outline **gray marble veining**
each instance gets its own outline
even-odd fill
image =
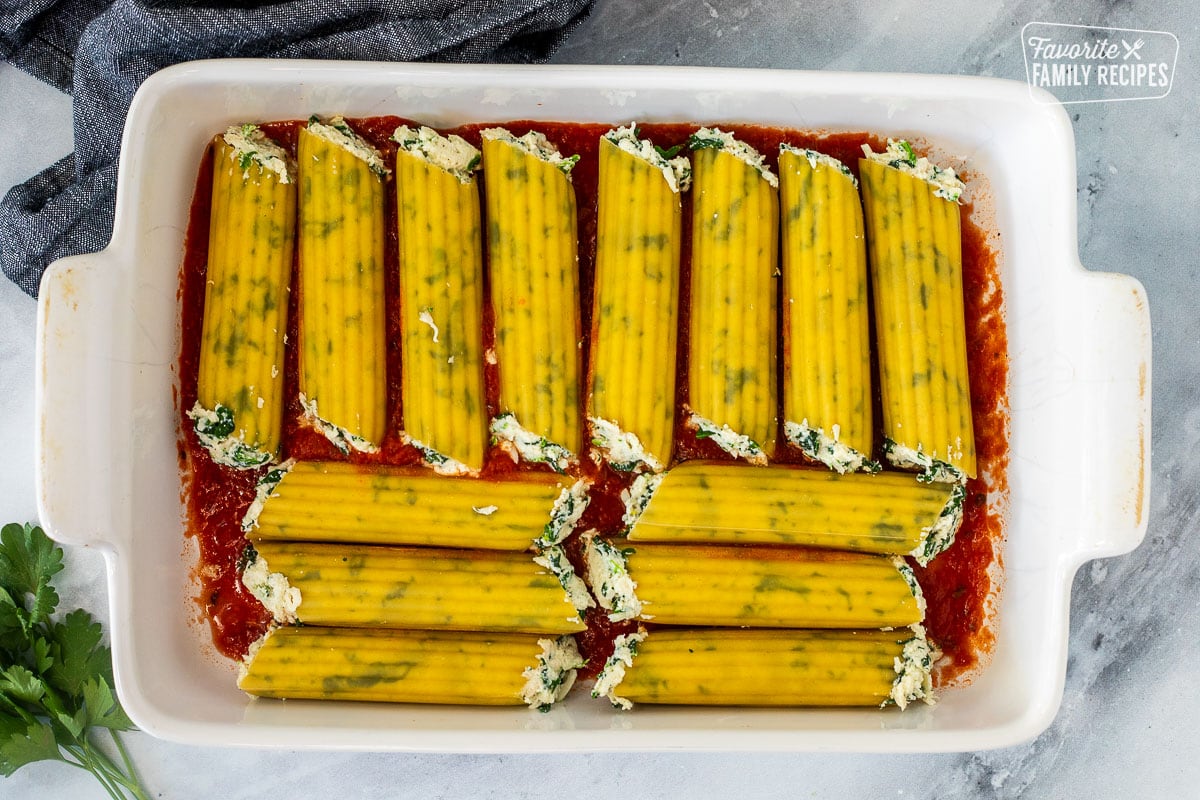
[[[1033,20],[1171,31],[1181,41],[1173,91],[1163,100],[1073,106],[1071,113],[1077,139],[1078,217],[1081,262],[1088,268],[1132,273],[1147,286],[1154,326],[1152,491],[1147,541],[1131,555],[1086,564],[1074,581],[1069,663],[1062,709],[1050,729],[1031,743],[994,752],[927,756],[618,754],[484,756],[297,753],[185,747],[134,734],[129,742],[148,785],[165,797],[471,797],[598,796],[623,786],[627,795],[650,797],[1189,797],[1200,787],[1200,678],[1192,665],[1200,662],[1200,458],[1200,317],[1197,313],[1200,177],[1195,155],[1200,148],[1196,62],[1199,17],[1188,0],[1157,3],[1093,0],[994,4],[957,0],[839,3],[599,0],[595,11],[556,55],[555,62],[675,64],[976,74],[1024,80],[1020,27]],[[5,283],[0,294],[0,499],[3,520],[31,517],[33,302]],[[0,65],[0,97],[6,108],[24,109],[9,122],[22,133],[0,141],[0,183],[5,187],[37,171],[69,150],[70,99]],[[0,798],[102,797],[88,776],[62,767],[34,766],[0,782]],[[97,553],[72,550],[63,589],[64,602],[104,608],[104,565]]]

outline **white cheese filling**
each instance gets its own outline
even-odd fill
[[[630,710],[633,705],[631,701],[617,695],[616,691],[624,680],[626,669],[631,667],[638,651],[638,645],[646,639],[646,632],[639,632],[617,636],[614,642],[614,651],[605,664],[597,678],[591,694],[593,698],[606,697],[614,706],[623,710]]]
[[[963,520],[963,508],[966,495],[965,487],[961,484],[955,484],[952,488],[950,496],[933,525],[923,530],[919,544],[910,554],[924,567],[937,556],[952,545]]]
[[[629,488],[622,491],[620,497],[626,509],[622,519],[623,524],[627,527],[632,527],[646,510],[655,492],[666,475],[662,474],[641,473],[637,476]]]
[[[574,637],[567,635],[554,639],[538,639],[542,652],[538,655],[536,665],[527,667],[521,675],[527,680],[522,691],[522,699],[529,705],[541,711],[548,711],[553,704],[567,695],[574,683],[578,669],[584,666],[585,662],[578,652]]]
[[[902,469],[918,469],[922,471],[917,480],[924,482],[965,483],[966,475],[960,469],[945,461],[933,458],[922,451],[896,442],[889,438],[885,437],[883,445],[884,454],[890,463]],[[961,441],[957,450],[961,451]]]
[[[239,676],[238,680],[239,684],[245,679],[248,674],[250,666],[253,662],[259,651],[265,642],[272,634],[276,628],[271,626],[264,634],[249,645],[247,652],[239,664]]]
[[[405,434],[404,439],[410,444],[421,452],[424,461],[436,474],[448,476],[472,475],[476,472],[463,463]]]
[[[432,340],[434,344],[439,342],[440,331],[439,327],[434,320],[432,314],[432,308],[424,308],[418,314],[418,321],[430,327],[432,331]]]
[[[858,181],[851,170],[841,161],[827,154],[818,151],[805,148],[800,148],[784,143],[780,143],[780,153],[788,152],[796,155],[805,158],[813,169],[823,166],[839,171],[850,179],[855,187],[858,188]]]
[[[343,454],[348,454],[351,449],[366,453],[374,453],[379,451],[378,446],[359,436],[335,424],[324,419],[320,416],[316,399],[309,399],[302,391],[299,395],[299,400],[304,412],[304,420],[312,427],[323,435]]]
[[[875,473],[881,470],[880,464],[859,451],[840,441],[840,425],[834,424],[831,428],[831,435],[826,433],[824,429],[811,427],[806,417],[802,422],[785,421],[784,427],[787,440],[802,450],[806,456],[822,463],[840,474],[861,470],[867,472]]]
[[[562,546],[554,545],[546,548],[533,558],[534,563],[545,568],[556,576],[563,588],[566,596],[565,598],[577,612],[576,619],[581,622],[588,609],[595,607],[595,602],[582,578],[577,575]]]
[[[731,133],[722,131],[718,128],[702,127],[689,137],[689,145],[692,150],[703,149],[713,149],[730,154],[758,171],[771,187],[778,187],[779,179],[766,164],[765,156],[748,144],[739,140]]]
[[[920,618],[924,620],[927,607],[922,588],[916,578],[915,573],[911,566],[902,558],[897,556],[893,558],[893,563],[898,571],[905,581],[909,588],[916,602],[918,609]]]
[[[957,203],[966,187],[952,168],[942,168],[932,163],[925,157],[917,157],[911,145],[905,140],[896,140],[888,139],[887,149],[880,153],[874,153],[868,144],[862,145],[864,155],[867,159],[879,162],[906,172],[926,182],[935,188],[935,196]]]
[[[498,506],[492,505],[478,507],[472,505],[472,510],[476,513],[485,516],[490,516],[499,510]]]
[[[394,131],[393,138],[404,151],[452,175],[463,184],[473,181],[472,173],[478,168],[481,158],[480,152],[458,135],[443,136],[431,128],[424,126],[413,128],[403,124]]]
[[[556,499],[551,510],[550,519],[544,527],[541,536],[534,540],[533,544],[537,549],[542,550],[560,543],[570,535],[589,504],[588,482],[581,479],[568,488],[564,488]]]
[[[242,582],[255,598],[259,600],[271,614],[277,624],[292,624],[298,620],[297,611],[303,600],[299,588],[291,586],[286,576],[278,572],[270,572],[268,562],[255,551],[254,558],[243,570],[241,576]]]
[[[262,476],[256,485],[256,495],[244,516],[241,525],[242,531],[249,531],[258,527],[258,520],[268,499],[273,496],[274,490],[290,471],[296,463],[294,459],[288,459]]]
[[[522,460],[533,463],[546,463],[559,473],[565,472],[572,459],[572,454],[564,447],[534,433],[523,427],[512,412],[505,412],[494,418],[488,428],[496,444],[513,459],[514,464]]]
[[[735,431],[727,424],[720,425],[693,412],[688,419],[688,425],[695,429],[699,439],[706,439],[714,443],[725,452],[737,458],[741,458],[752,464],[763,466],[767,465],[767,457],[759,444],[748,437]]]
[[[616,423],[602,418],[590,417],[589,422],[591,426],[591,442],[598,450],[601,457],[615,470],[629,472],[636,470],[644,466],[654,472],[661,472],[664,466],[646,451],[635,433],[622,431]]]
[[[253,164],[259,165],[259,169],[275,173],[280,184],[292,183],[294,168],[289,155],[282,147],[266,136],[258,126],[251,124],[229,127],[222,137],[226,144],[233,148],[229,158],[236,162],[243,171],[243,179],[250,179],[249,167]]]
[[[586,568],[587,580],[600,607],[608,611],[608,618],[614,622],[637,618],[652,619],[650,615],[643,613],[643,605],[636,593],[637,585],[628,571],[625,555],[611,544],[595,535],[594,530],[584,534],[584,557]]]
[[[671,191],[677,194],[688,189],[691,183],[692,173],[691,163],[685,155],[667,159],[649,139],[638,139],[635,124],[631,122],[628,126],[616,128],[605,133],[603,138],[625,151],[661,170]]]
[[[572,169],[579,159],[578,155],[564,157],[552,143],[542,133],[532,130],[520,137],[516,137],[508,130],[501,128],[489,128],[481,131],[482,140],[489,141],[498,140],[511,145],[547,163],[554,165],[569,176]]]
[[[894,680],[889,698],[882,705],[894,703],[902,710],[911,702],[922,700],[928,704],[934,704],[931,670],[934,659],[934,651],[927,640],[922,625],[912,625],[913,637],[904,642],[902,653],[894,659],[893,667],[897,676]]]
[[[238,469],[247,469],[259,467],[271,461],[272,455],[245,442],[244,431],[239,431],[235,438],[232,433],[237,429],[233,412],[219,402],[213,410],[205,409],[198,400],[186,414],[194,423],[194,429],[201,444],[210,455],[214,462]]]
[[[310,119],[306,129],[312,134],[340,147],[367,164],[373,172],[382,176],[390,173],[379,151],[351,129],[342,116],[338,115],[331,118],[326,122],[315,116]]]

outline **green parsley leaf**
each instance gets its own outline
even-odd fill
[[[27,625],[35,625],[49,618],[57,606],[59,597],[49,582],[62,568],[62,551],[54,546],[39,528],[29,525],[9,524],[0,529],[0,585],[7,589],[19,609],[28,611]],[[32,605],[23,607],[24,595],[32,595]]]
[[[97,677],[105,677],[111,670],[111,656],[108,648],[100,646],[102,635],[101,626],[84,610],[76,609],[50,628],[50,653],[55,662],[46,673],[46,677],[55,688],[72,696],[78,695],[87,680]]]
[[[63,552],[37,526],[13,524],[0,528],[0,775],[8,776],[29,762],[59,760],[91,771],[114,798],[132,797],[143,800],[148,796],[137,780],[116,732],[134,728],[112,691],[111,652],[102,643],[102,628],[86,610],[74,610],[57,620],[51,619],[60,600],[50,581],[63,567]],[[124,767],[115,764],[93,740],[94,733],[105,728],[121,753]]]
[[[102,727],[120,731],[133,729],[134,726],[117,701],[107,681],[102,678],[94,678],[88,680],[83,687],[84,707],[87,713],[86,717],[88,725]]]
[[[0,740],[0,775],[7,777],[26,764],[48,760],[62,760],[59,750],[59,746],[53,730],[49,724],[36,722],[28,725],[23,732],[12,733]]]

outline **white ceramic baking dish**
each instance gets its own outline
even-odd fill
[[[41,521],[57,540],[102,548],[108,565],[115,677],[128,714],[145,730],[168,739],[209,744],[455,751],[698,749],[914,751],[968,750],[1009,745],[1036,735],[1052,720],[1061,700],[1067,653],[1069,593],[1073,574],[1085,560],[1128,552],[1139,543],[1146,529],[1150,429],[1150,326],[1144,290],[1132,277],[1084,271],[1077,254],[1075,156],[1071,125],[1060,106],[1034,102],[1025,84],[980,78],[679,68],[466,66],[288,61],[213,61],[172,66],[147,80],[133,102],[124,133],[113,240],[101,253],[64,259],[46,271],[39,308],[37,480]],[[233,122],[301,117],[312,112],[407,116],[435,126],[505,120],[750,122],[791,127],[918,136],[940,156],[988,178],[978,203],[999,235],[1011,362],[1011,497],[1003,555],[1006,584],[997,609],[995,659],[970,687],[944,692],[938,705],[907,711],[641,708],[623,715],[581,693],[547,715],[532,711],[250,700],[234,687],[235,666],[215,654],[193,596],[194,545],[184,540],[178,454],[179,265],[199,156],[211,135]]]

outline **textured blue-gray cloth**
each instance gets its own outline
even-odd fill
[[[474,62],[527,63],[547,59],[573,25],[587,15],[593,0],[313,0],[261,4],[136,0],[0,0],[0,58],[74,96],[75,152],[9,192],[0,203],[0,267],[25,293],[35,296],[45,266],[59,257],[101,250],[111,237],[118,155],[125,117],[137,87],[153,72],[175,63],[202,58],[231,57],[323,58],[390,61],[419,60]]]

